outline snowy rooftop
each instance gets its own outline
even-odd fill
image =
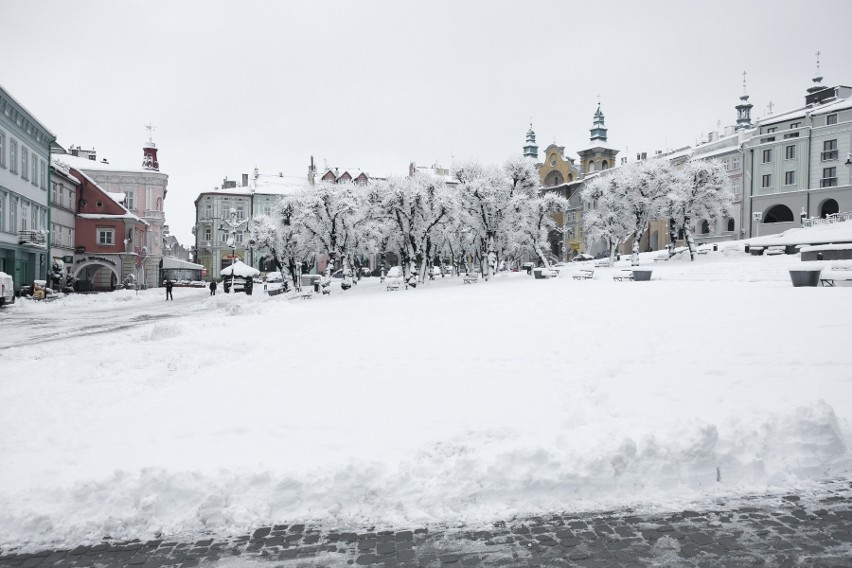
[[[106,163],[67,153],[69,154],[52,154],[52,158],[57,161],[62,162],[79,170],[96,171],[109,171],[120,172],[143,173],[159,173],[165,175],[161,172],[142,168],[141,166],[127,167],[122,167],[116,164]],[[141,156],[139,161],[141,164]]]

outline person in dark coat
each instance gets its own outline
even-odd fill
[[[212,296],[216,294],[217,284],[215,280],[211,280],[210,285],[209,283],[210,295]]]
[[[173,283],[171,280],[167,280],[165,285],[166,291],[166,300],[173,300],[172,289],[173,291]]]

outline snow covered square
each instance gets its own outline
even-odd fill
[[[536,279],[523,273],[502,273],[488,282],[466,287],[460,277],[438,278],[412,289],[389,293],[378,278],[363,278],[357,286],[306,302],[283,295],[209,295],[205,289],[175,288],[173,302],[164,302],[160,290],[66,297],[52,303],[19,302],[0,313],[0,401],[0,543],[27,548],[96,542],[106,535],[119,539],[242,534],[256,526],[304,521],[339,527],[424,525],[475,526],[518,515],[634,508],[641,511],[682,510],[718,497],[806,490],[819,480],[849,475],[852,402],[848,348],[852,302],[848,287],[793,288],[787,271],[801,264],[798,255],[750,256],[733,246],[689,260],[654,263],[652,253],[640,258],[654,272],[650,282],[617,282],[610,277],[625,266],[596,267],[592,279],[572,279],[579,267],[565,266],[557,278]],[[98,325],[108,315],[115,329]]]

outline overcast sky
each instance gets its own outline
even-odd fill
[[[161,170],[170,175],[165,220],[182,243],[190,244],[197,195],[258,166],[260,172],[305,176],[311,154],[322,165],[361,169],[373,175],[404,175],[411,160],[423,165],[471,159],[499,163],[521,150],[531,118],[541,148],[555,141],[571,156],[586,147],[599,95],[611,144],[625,155],[691,146],[701,134],[733,123],[745,69],[755,117],[765,115],[771,100],[777,111],[801,105],[814,73],[819,49],[824,85],[852,84],[852,3],[847,0],[796,1],[784,0],[553,2],[492,1],[318,1],[294,2],[194,0],[53,1],[3,0],[0,12],[0,83],[58,137],[60,145],[93,147],[114,165],[140,167],[147,123],[154,123]]]

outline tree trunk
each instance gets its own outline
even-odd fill
[[[686,218],[684,222],[683,229],[690,255],[690,260],[694,262],[695,254],[695,248],[694,239],[691,232],[689,228],[689,218]]]
[[[631,266],[639,266],[639,260],[640,244],[641,234],[637,230],[634,236],[632,247]]]

